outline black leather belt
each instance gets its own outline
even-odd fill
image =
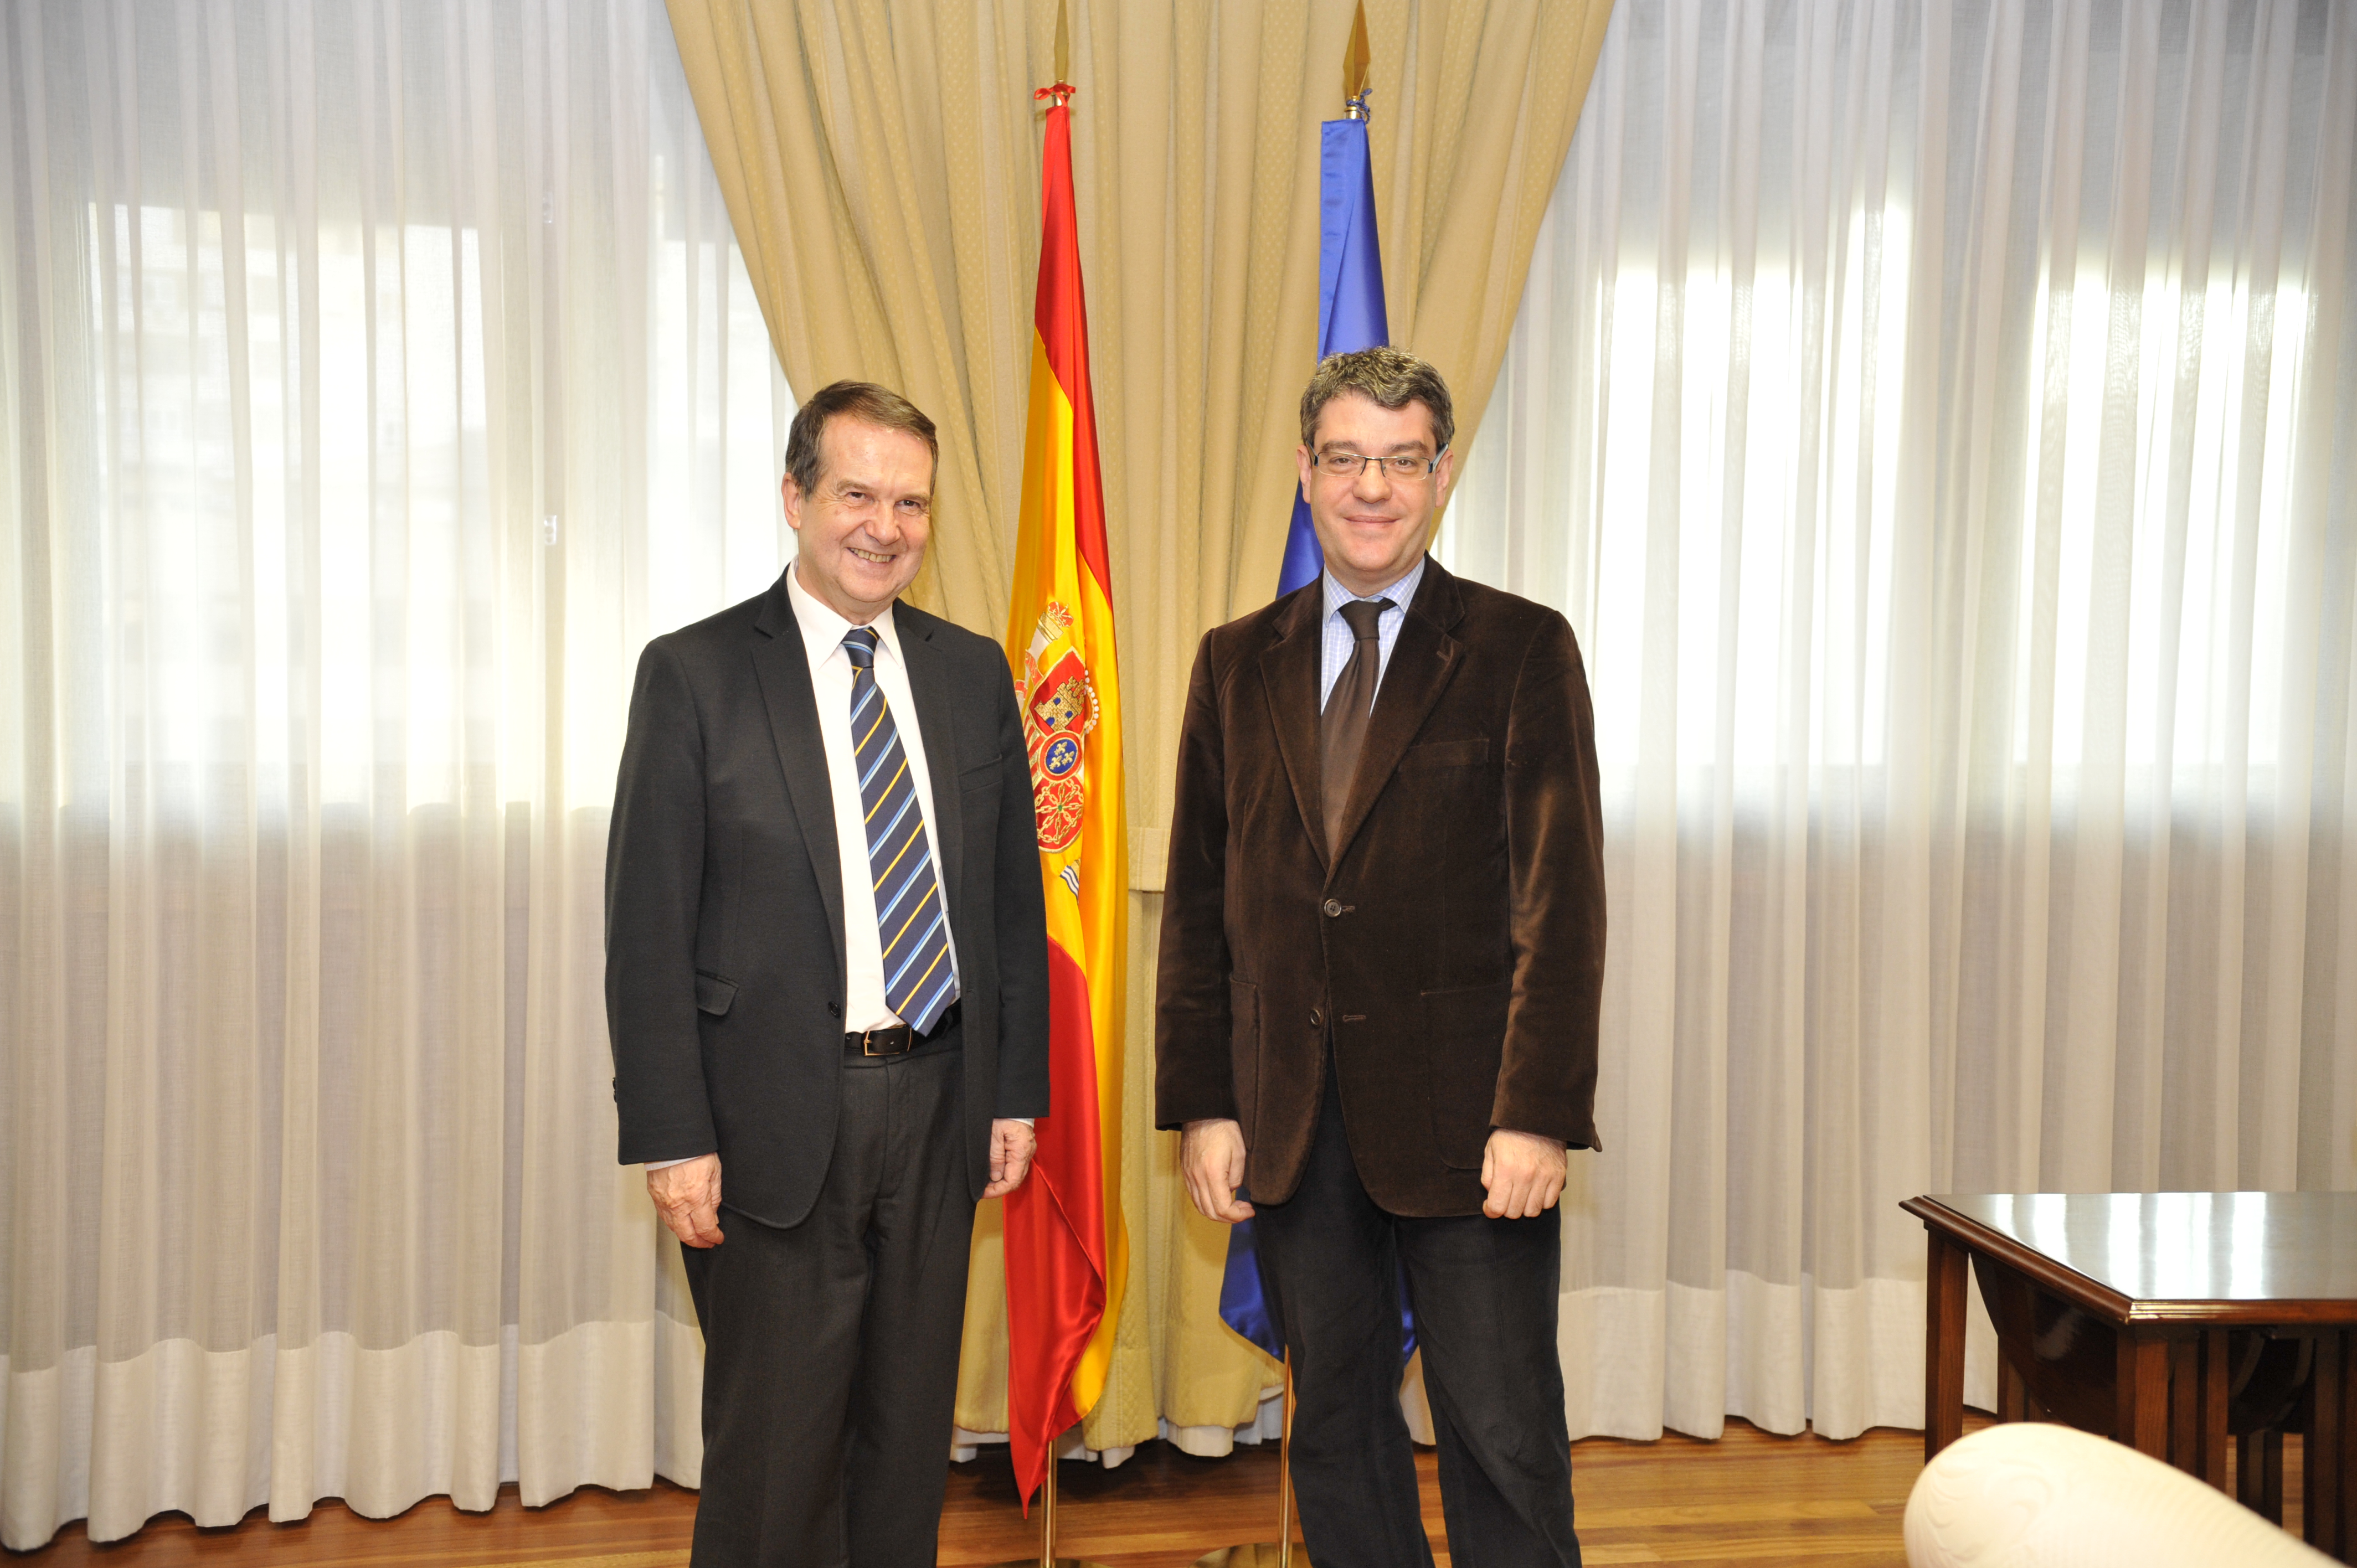
[[[962,1003],[953,1002],[936,1022],[930,1034],[920,1035],[904,1023],[845,1035],[845,1055],[852,1058],[876,1058],[903,1055],[945,1036],[962,1017]]]

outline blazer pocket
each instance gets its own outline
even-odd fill
[[[1254,983],[1232,976],[1229,982],[1231,999],[1231,1042],[1232,1086],[1239,1121],[1249,1150],[1256,1132],[1257,1098],[1260,1053],[1260,987]]]
[[[1512,993],[1511,978],[1486,985],[1422,993],[1420,997],[1433,1134],[1444,1164],[1454,1169],[1479,1170],[1486,1150]]]
[[[961,769],[957,776],[960,790],[975,790],[994,786],[1000,781],[1003,772],[1003,757],[995,756],[985,762]]]
[[[727,1015],[737,989],[735,983],[699,971],[695,976],[695,1004],[700,1011],[716,1016]]]
[[[1486,761],[1489,750],[1488,736],[1476,736],[1456,740],[1434,742],[1410,747],[1405,754],[1399,766],[1400,772],[1408,772],[1478,765]]]

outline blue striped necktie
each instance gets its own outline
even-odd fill
[[[854,669],[850,712],[881,947],[887,1004],[917,1035],[928,1032],[959,993],[950,951],[946,918],[913,778],[887,700],[873,672],[878,636],[871,628],[855,628],[842,643]]]

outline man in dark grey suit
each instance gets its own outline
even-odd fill
[[[945,1482],[973,1208],[1023,1181],[1034,1148],[1030,1120],[1048,1112],[1048,986],[1042,894],[1028,760],[1008,666],[996,644],[899,602],[925,552],[938,448],[932,423],[895,392],[838,381],[802,405],[790,434],[783,498],[797,559],[765,595],[651,642],[640,660],[612,817],[607,877],[608,1000],[622,1163],[646,1163],[652,1200],[679,1240],[705,1339],[705,1466],[692,1561],[703,1565],[931,1565]]]

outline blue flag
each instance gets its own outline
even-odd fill
[[[1321,210],[1318,357],[1388,344],[1388,331],[1365,120],[1346,119],[1321,124]],[[1305,499],[1297,490],[1277,587],[1279,597],[1315,580],[1322,570],[1322,559]]]
[[[1389,343],[1366,121],[1348,118],[1321,124],[1321,208],[1318,358]],[[1285,1348],[1266,1303],[1252,1220],[1232,1226],[1220,1303],[1220,1317],[1236,1333],[1280,1360]],[[1305,499],[1297,489],[1277,590],[1279,596],[1316,581],[1324,564]],[[1414,1348],[1414,1331],[1403,1277],[1400,1287],[1404,1362]]]
[[[1286,1350],[1267,1305],[1258,1263],[1255,1235],[1252,1219],[1232,1224],[1222,1282],[1219,1313],[1226,1326],[1275,1359],[1282,1360]]]

